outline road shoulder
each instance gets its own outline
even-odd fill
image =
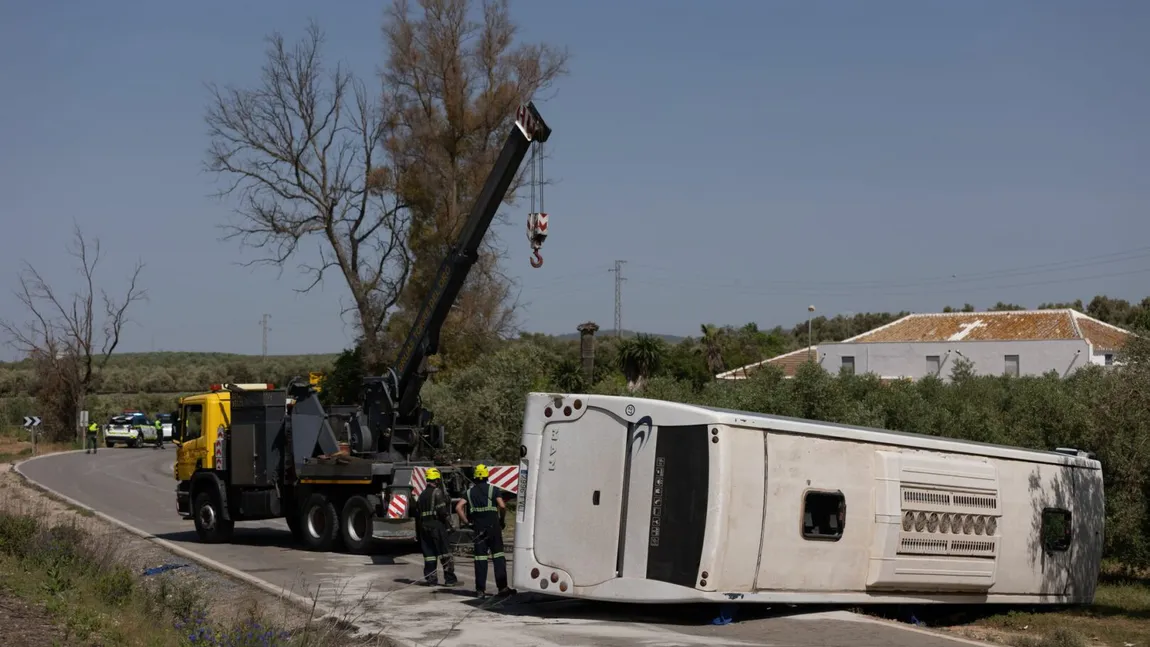
[[[31,479],[20,468],[25,464],[50,456],[45,455],[0,465],[0,510],[16,513],[41,515],[55,523],[73,523],[95,535],[112,537],[121,544],[127,565],[139,574],[151,569],[177,569],[211,593],[212,616],[223,621],[242,620],[258,610],[261,615],[274,620],[286,629],[300,629],[306,623],[345,634],[357,643],[406,647],[402,642],[362,634],[349,618],[351,610],[342,610],[282,588],[153,535],[96,510]]]

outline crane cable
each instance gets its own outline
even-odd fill
[[[527,234],[533,253],[530,263],[533,268],[542,267],[543,259],[539,251],[547,236],[548,222],[548,215],[544,209],[542,164],[540,151],[542,146],[542,142],[536,142],[532,144],[531,169],[531,210],[528,217],[527,226]],[[538,208],[537,210],[536,193],[538,189]]]

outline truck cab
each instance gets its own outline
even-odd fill
[[[182,516],[191,516],[191,484],[200,474],[210,474],[225,467],[222,452],[222,433],[230,424],[231,414],[230,410],[231,394],[224,385],[216,384],[211,386],[209,391],[180,398],[172,439],[177,445],[176,460],[173,466],[174,477],[177,481],[177,509]],[[239,384],[234,386],[248,391],[274,389],[274,384]]]

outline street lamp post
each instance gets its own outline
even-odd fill
[[[812,344],[812,337],[811,318],[812,314],[815,310],[815,305],[808,305],[808,360],[811,361],[812,359],[812,352],[811,348]]]

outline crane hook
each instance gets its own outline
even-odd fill
[[[539,251],[548,234],[548,215],[543,206],[543,183],[540,157],[537,153],[542,144],[536,144],[532,151],[531,166],[531,211],[528,215],[527,226],[527,236],[530,242],[534,256],[530,260],[532,268],[540,268],[543,264],[543,259]],[[538,212],[536,208],[536,190],[538,186],[538,193]]]

